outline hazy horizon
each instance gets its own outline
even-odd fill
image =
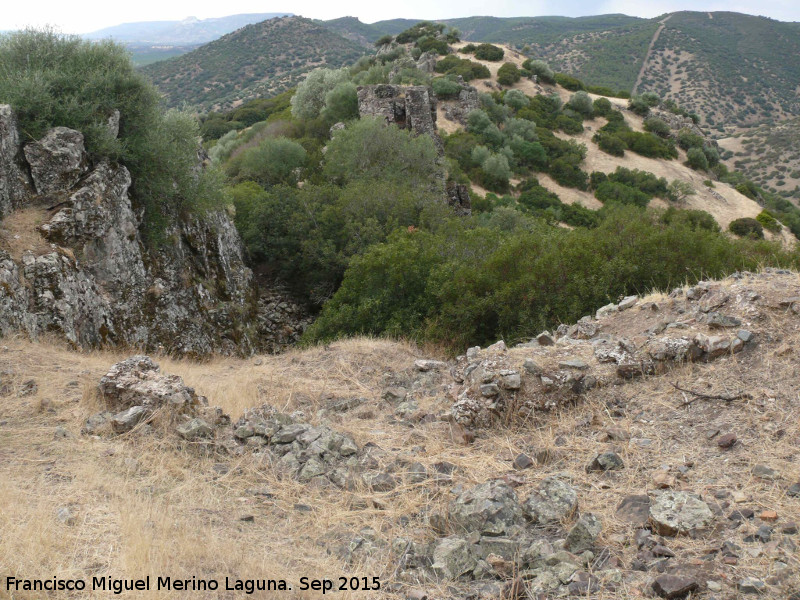
[[[0,30],[20,29],[28,26],[39,27],[48,25],[66,33],[88,33],[121,24],[135,22],[178,21],[191,17],[201,19],[218,18],[237,14],[289,12],[306,17],[326,20],[352,15],[367,23],[398,18],[419,19],[447,19],[477,16],[512,17],[557,16],[575,17],[617,13],[646,18],[651,18],[665,13],[686,10],[705,12],[728,11],[768,17],[783,21],[800,22],[800,4],[783,0],[765,0],[760,3],[711,0],[692,2],[681,0],[661,0],[645,3],[628,0],[595,0],[588,2],[573,0],[536,0],[523,2],[512,0],[497,0],[493,5],[492,13],[487,15],[485,2],[475,0],[441,0],[434,5],[426,0],[407,0],[403,5],[403,14],[396,14],[396,5],[386,5],[363,0],[352,0],[342,3],[322,3],[315,0],[296,0],[288,5],[275,2],[264,3],[256,0],[239,0],[223,4],[213,2],[178,0],[166,6],[154,0],[143,0],[133,5],[118,5],[109,11],[109,4],[95,0],[79,2],[67,5],[53,0],[45,0],[37,4],[37,11],[32,11],[25,4],[8,6],[0,17]]]

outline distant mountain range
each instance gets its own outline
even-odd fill
[[[246,25],[281,16],[287,16],[292,13],[251,13],[232,15],[218,18],[200,19],[189,17],[180,21],[153,21],[126,23],[83,34],[85,39],[102,39],[111,38],[119,42],[138,45],[157,44],[177,46],[198,45],[213,41]]]
[[[246,99],[272,96],[295,86],[307,72],[318,66],[340,67],[352,63],[365,53],[364,47],[305,18],[292,16],[267,20],[241,28],[182,56],[143,67],[143,72],[150,77],[164,95],[168,104],[173,106],[185,103],[204,109],[220,109],[229,108]]]

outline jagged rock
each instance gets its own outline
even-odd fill
[[[504,482],[495,480],[484,483],[464,491],[454,500],[450,503],[448,512],[450,524],[454,532],[478,532],[484,535],[496,536],[507,535],[517,531],[524,524],[524,516],[516,495],[512,488]]]
[[[471,86],[464,86],[455,101],[445,103],[444,108],[444,115],[447,120],[459,123],[463,125],[467,125],[467,117],[469,113],[480,108],[481,106],[478,92],[476,88]]]
[[[195,418],[181,425],[176,428],[177,433],[186,440],[194,440],[211,437],[213,434],[213,429],[207,422],[199,418]]]
[[[16,208],[22,205],[31,192],[32,184],[28,177],[24,166],[16,118],[12,109],[9,105],[0,104],[0,219],[9,214]]]
[[[35,188],[40,195],[57,193],[71,188],[87,170],[88,162],[85,151],[83,133],[64,127],[57,127],[50,130],[42,139],[37,142],[28,143],[23,150],[30,169]]]
[[[454,210],[455,213],[460,216],[466,216],[471,214],[471,198],[469,192],[469,187],[463,184],[459,184],[449,180],[446,185],[446,192],[448,203]]]
[[[651,502],[649,496],[645,495],[631,495],[625,497],[617,508],[616,513],[617,518],[630,523],[642,526],[648,522]]]
[[[137,355],[114,364],[101,379],[98,388],[109,405],[119,408],[127,408],[133,406],[140,406],[152,409],[167,406],[180,409],[184,414],[203,403],[203,398],[197,396],[193,388],[185,386],[181,377],[174,375],[165,375],[160,372],[160,367],[147,356]]]
[[[149,414],[150,411],[144,406],[132,406],[132,407],[113,416],[111,423],[113,429],[115,433],[123,433],[132,429]]]
[[[429,134],[441,145],[436,128],[436,106],[431,89],[425,86],[403,86],[387,84],[375,85],[359,86],[357,90],[359,115],[381,117],[389,124],[394,124],[403,129],[409,129],[419,134]]]
[[[467,541],[457,536],[450,536],[440,540],[434,549],[432,570],[441,578],[453,580],[458,578],[471,572],[476,565],[476,559],[471,555],[469,545]]]
[[[681,534],[688,534],[693,531],[709,527],[713,521],[713,514],[707,504],[698,496],[689,492],[677,491],[666,491],[657,496],[650,508],[650,523],[656,533],[666,536],[675,536]]]
[[[618,307],[620,311],[626,310],[634,306],[638,301],[638,296],[628,296],[619,302]]]
[[[578,505],[577,493],[573,487],[560,479],[549,477],[542,481],[526,500],[523,506],[525,512],[532,522],[543,524],[557,523],[567,518],[574,513]]]
[[[593,549],[597,538],[602,530],[602,525],[600,519],[592,513],[584,513],[573,526],[569,531],[565,541],[565,548],[569,551],[575,554],[579,554],[585,551]]]
[[[436,64],[439,58],[438,54],[434,52],[423,52],[420,56],[416,63],[416,68],[425,73],[434,73]]]
[[[759,594],[765,591],[766,585],[764,582],[756,578],[750,577],[745,577],[737,582],[736,586],[739,591],[744,594]]]
[[[416,370],[421,372],[438,371],[446,367],[447,363],[441,361],[420,359],[414,362],[414,367]]]
[[[606,471],[624,469],[624,462],[615,452],[607,452],[598,455],[593,460],[586,468],[587,472],[598,471]]]
[[[737,318],[715,312],[708,313],[707,322],[710,328],[731,328],[740,326],[742,321]]]
[[[551,346],[555,344],[555,341],[552,336],[549,332],[546,331],[541,333],[535,338],[540,346]]]

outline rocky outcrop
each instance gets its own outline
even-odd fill
[[[163,235],[164,242],[154,247],[144,245],[140,232],[141,216],[135,212],[130,199],[131,175],[123,165],[107,163],[89,164],[81,133],[60,126],[49,131],[41,140],[22,145],[11,108],[0,105],[0,217],[24,207],[40,211],[45,219],[36,231],[51,248],[42,253],[42,243],[14,258],[0,247],[0,334],[23,331],[33,338],[44,332],[54,332],[79,347],[126,346],[158,349],[176,354],[199,356],[214,353],[249,353],[257,349],[277,350],[300,335],[296,325],[290,335],[283,326],[279,331],[260,326],[268,317],[259,318],[258,294],[251,271],[245,265],[240,237],[227,213],[219,211],[187,217],[173,223]],[[116,113],[108,122],[112,133],[120,122]],[[285,317],[280,325],[288,325],[294,314]],[[280,343],[272,344],[272,334],[280,336]]]
[[[467,115],[471,112],[480,108],[480,102],[478,92],[476,88],[472,86],[464,86],[460,92],[456,100],[444,103],[444,115],[446,119],[460,124],[466,126]]]
[[[416,133],[431,135],[437,143],[437,147],[441,146],[441,141],[438,135],[436,125],[436,105],[432,90],[425,86],[405,86],[386,84],[359,86],[358,91],[359,116],[370,116],[383,118],[387,124],[394,124],[403,129],[408,129]]]
[[[16,206],[21,205],[22,201],[30,195],[32,185],[24,164],[15,115],[9,105],[0,105],[0,218],[10,214]]]

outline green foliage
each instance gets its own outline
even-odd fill
[[[668,225],[684,225],[693,230],[703,230],[716,233],[720,232],[721,228],[712,215],[705,211],[699,210],[680,210],[670,206],[662,215],[660,221]]]
[[[770,212],[765,209],[760,212],[757,216],[756,219],[764,228],[771,232],[776,233],[781,232],[781,225]]]
[[[321,114],[325,120],[332,123],[343,122],[358,118],[359,114],[358,109],[357,87],[351,82],[348,81],[339,83],[331,90],[327,92],[325,96],[324,107]]]
[[[649,197],[658,196],[664,198],[668,192],[668,185],[665,178],[660,178],[653,174],[648,172],[635,169],[630,169],[623,167],[618,167],[615,171],[608,175],[608,180],[624,184],[636,189],[644,193]]]
[[[438,98],[447,99],[457,97],[463,88],[460,84],[447,78],[439,77],[441,78],[434,78],[431,83],[434,92]]]
[[[697,194],[694,188],[689,182],[682,180],[678,180],[676,179],[671,182],[668,187],[666,196],[670,201],[678,202],[683,200],[689,196]]]
[[[0,37],[0,103],[8,103],[15,109],[24,141],[38,139],[51,127],[64,125],[84,133],[86,147],[93,161],[106,159],[122,162],[131,172],[133,183],[131,193],[134,206],[144,210],[143,232],[149,241],[157,241],[168,224],[181,214],[212,206],[223,200],[216,172],[197,173],[199,128],[197,120],[187,113],[175,111],[161,113],[157,91],[133,68],[126,49],[111,42],[90,43],[73,36],[65,36],[49,30],[28,30]],[[120,112],[120,130],[117,139],[108,132],[107,120],[116,109]]]
[[[704,171],[709,169],[709,165],[708,158],[701,148],[693,147],[687,151],[687,159],[686,163],[691,169]]]
[[[481,164],[481,168],[483,173],[482,182],[487,189],[501,192],[507,190],[511,171],[507,157],[502,154],[494,153],[484,159]]]
[[[427,38],[421,39],[417,42],[417,47],[422,52],[434,52],[440,55],[445,56],[449,53],[449,49],[447,41],[433,38]]]
[[[555,126],[566,133],[572,135],[576,135],[584,131],[581,117],[576,113],[570,111],[571,114],[563,113],[556,118]]]
[[[595,191],[595,197],[599,200],[604,203],[612,202],[622,204],[638,206],[643,208],[647,206],[651,197],[637,189],[625,184],[609,180],[599,184]]]
[[[683,149],[687,151],[692,148],[702,148],[704,144],[704,140],[703,137],[685,128],[678,131],[677,141],[679,146]]]
[[[665,138],[669,136],[671,132],[671,128],[666,122],[659,118],[655,117],[648,117],[644,122],[644,127],[646,131],[654,134],[660,137]]]
[[[392,43],[394,39],[392,35],[387,34],[381,37],[374,42],[374,46],[378,48],[388,45]]]
[[[579,161],[575,160],[574,154],[562,157],[557,158],[551,162],[548,172],[556,182],[563,186],[579,189],[584,191],[588,189],[588,174],[579,168]]]
[[[436,149],[430,136],[414,136],[408,131],[399,129],[395,126],[385,126],[380,118],[362,118],[336,133],[328,144],[323,172],[330,180],[343,184],[356,180],[385,181],[400,181],[409,188],[427,191],[436,188],[436,180],[439,170],[436,164]]]
[[[476,62],[465,59],[461,59],[454,55],[448,55],[436,63],[435,71],[443,74],[460,76],[467,82],[475,79],[490,78],[490,72],[486,66]]]
[[[367,49],[301,16],[271,19],[246,26],[181,56],[146,66],[142,71],[162,93],[168,106],[189,106],[206,110],[231,107],[242,101],[274,96],[295,87],[311,69],[321,65],[333,69],[352,63],[365,54]]]
[[[508,90],[504,96],[504,103],[515,111],[519,111],[520,109],[527,108],[530,104],[530,100],[521,90]]]
[[[498,70],[497,75],[497,82],[502,85],[506,86],[510,86],[518,82],[521,78],[521,74],[517,66],[513,63],[507,62],[502,65]]]
[[[436,231],[395,232],[385,243],[373,247],[352,262],[339,289],[307,333],[306,341],[328,340],[338,336],[358,334],[397,335],[447,344],[455,353],[472,344],[485,344],[501,338],[510,344],[561,322],[573,321],[622,295],[674,286],[743,269],[754,269],[764,263],[786,265],[797,264],[797,255],[783,252],[779,245],[749,240],[732,240],[719,233],[695,226],[692,219],[668,218],[631,207],[610,207],[598,227],[569,231],[517,217],[522,226],[508,233],[489,227],[473,226],[467,221],[452,222]]]
[[[598,132],[592,139],[598,144],[599,148],[610,155],[619,157],[624,156],[625,150],[627,149],[627,145],[619,136],[606,132]]]
[[[544,61],[528,59],[523,63],[523,67],[527,70],[530,71],[532,75],[536,76],[537,81],[542,83],[551,84],[556,83],[555,74],[553,71]]]
[[[327,95],[341,84],[349,82],[349,72],[346,68],[339,69],[319,68],[310,72],[305,79],[297,87],[296,93],[291,97],[292,114],[295,118],[303,120],[310,120],[319,116],[325,106]]]
[[[307,156],[306,150],[297,142],[281,137],[266,139],[257,146],[247,149],[226,164],[226,174],[235,181],[253,181],[265,187],[281,183],[286,184],[296,184],[298,170],[305,164]]]
[[[568,75],[564,73],[556,73],[554,77],[556,83],[561,86],[568,90],[573,91],[585,90],[585,87],[582,81],[572,76]]]
[[[589,96],[585,91],[579,91],[573,94],[566,106],[580,115],[585,119],[587,118],[591,118],[594,109],[593,102]]]
[[[433,23],[429,21],[421,21],[397,35],[395,39],[399,44],[404,44],[416,42],[421,38],[426,37],[435,38],[445,30],[445,25],[438,23]]]
[[[639,95],[632,97],[629,101],[628,106],[629,110],[640,116],[645,117],[648,115],[651,107],[647,101]]]
[[[610,101],[606,98],[597,98],[593,103],[593,113],[595,117],[603,116],[604,117],[610,114],[614,110]]]
[[[755,239],[763,239],[764,236],[762,224],[757,220],[752,218],[740,218],[733,221],[729,224],[729,230],[737,236]]]
[[[474,53],[477,59],[493,62],[497,62],[503,59],[504,55],[503,49],[488,43],[484,43],[477,46]]]

